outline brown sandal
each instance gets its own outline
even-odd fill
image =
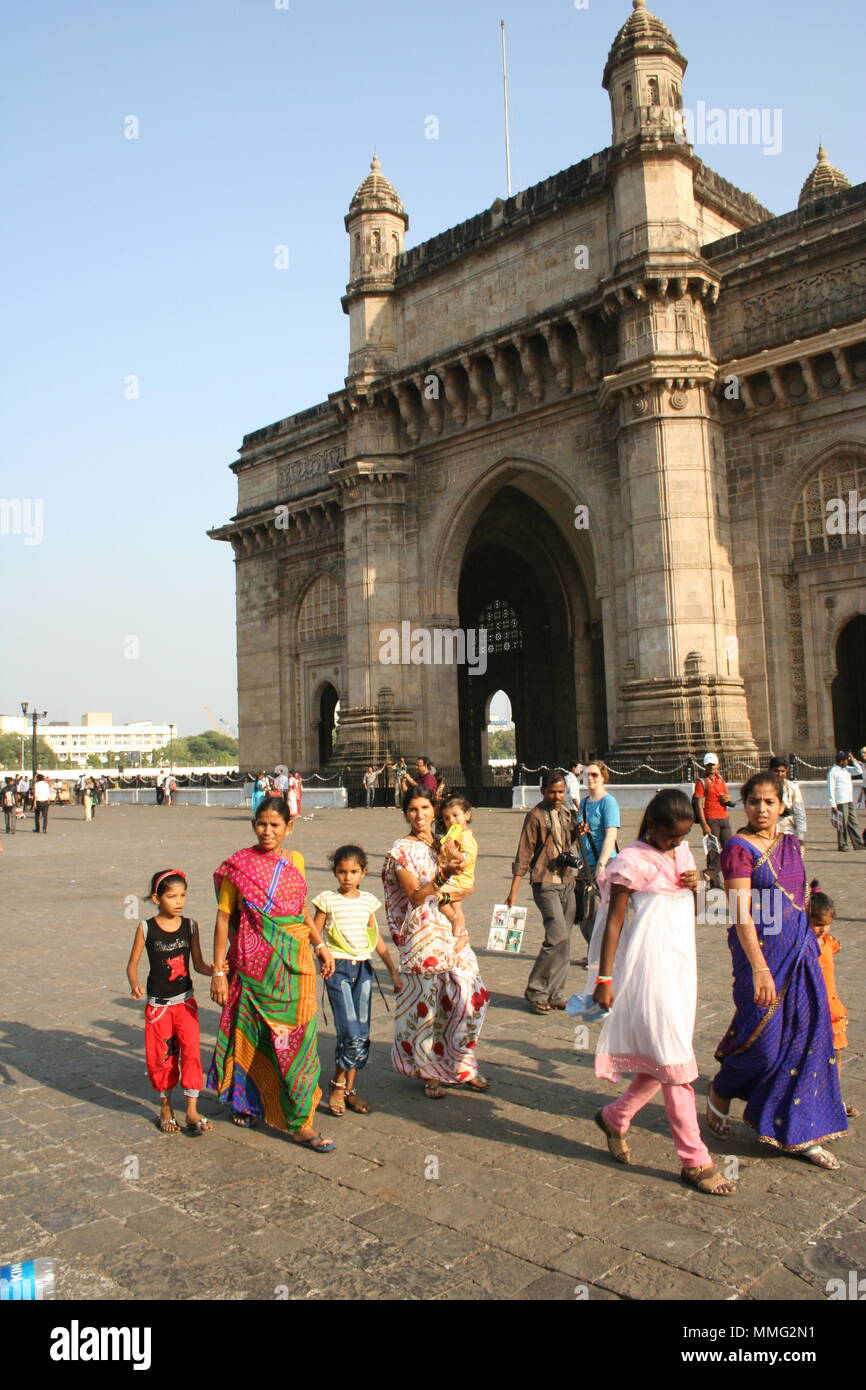
[[[428,1080],[425,1084],[424,1089],[424,1093],[427,1098],[434,1099],[445,1098],[445,1090],[437,1080]]]
[[[711,1166],[692,1169],[682,1169],[681,1174],[681,1181],[685,1184],[693,1187],[704,1195],[717,1196],[726,1196],[733,1195],[737,1189],[735,1184],[726,1179],[716,1166]]]
[[[607,1138],[607,1144],[609,1152],[616,1162],[626,1165],[631,1163],[629,1146],[626,1141],[625,1134],[621,1134],[609,1128],[604,1120],[602,1112],[600,1109],[594,1117],[595,1122]]]
[[[345,1112],[346,1105],[345,1099],[339,1104],[340,1098],[335,1098],[333,1094],[333,1090],[343,1090],[345,1093],[345,1082],[336,1082],[332,1080],[329,1083],[329,1110],[332,1115],[336,1117],[342,1116]]]
[[[352,1089],[346,1091],[345,1099],[346,1107],[354,1113],[361,1114],[369,1114],[372,1108],[370,1104],[358,1097],[356,1090]]]

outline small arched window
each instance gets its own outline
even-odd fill
[[[371,247],[373,252],[377,253],[381,252],[381,231],[378,229],[373,229],[371,236]]]
[[[838,455],[824,463],[805,485],[795,508],[791,534],[793,555],[812,555],[851,550],[866,546],[866,509],[861,506],[862,499],[866,499],[866,458],[842,450]]]
[[[660,106],[660,96],[659,81],[657,77],[651,76],[648,80],[648,88],[649,106]]]
[[[625,83],[623,87],[623,110],[626,112],[633,110],[633,92],[631,83]]]

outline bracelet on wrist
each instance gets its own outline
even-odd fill
[[[613,976],[604,976],[598,975],[596,981],[597,985],[598,983],[613,984]]]
[[[220,970],[214,969],[212,972],[212,978],[221,977],[226,977],[226,971],[221,969]]]

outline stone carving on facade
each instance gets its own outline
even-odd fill
[[[787,339],[816,319],[822,327],[832,316],[847,321],[858,312],[866,312],[866,259],[850,265],[830,269],[797,282],[747,298],[743,302],[744,322],[747,336],[766,330],[779,330]]]

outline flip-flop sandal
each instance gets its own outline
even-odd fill
[[[610,1129],[605,1122],[600,1109],[593,1118],[595,1122],[605,1135],[607,1139],[608,1151],[615,1161],[624,1165],[631,1164],[630,1151],[624,1135]]]
[[[195,1121],[186,1123],[185,1127],[186,1131],[193,1135],[201,1135],[212,1130],[213,1126],[204,1116]]]
[[[481,1076],[477,1076],[462,1083],[462,1084],[473,1090],[481,1092],[486,1091],[490,1086],[490,1080]]]
[[[172,1111],[170,1115],[165,1117],[161,1116],[156,1117],[155,1123],[158,1130],[162,1135],[168,1135],[180,1133],[180,1127]]]
[[[845,1104],[845,1113],[847,1118],[857,1118],[860,1114],[859,1110],[856,1106]]]
[[[247,1113],[234,1113],[232,1116],[232,1121],[237,1127],[244,1128],[253,1128],[255,1125],[255,1117]]]
[[[683,1183],[694,1188],[705,1195],[716,1196],[732,1196],[736,1191],[736,1187],[733,1183],[729,1185],[729,1190],[725,1191],[720,1189],[717,1180],[727,1181],[714,1165],[693,1170],[685,1169],[681,1170],[680,1178]]]
[[[546,1014],[551,1011],[550,1009],[550,1005],[532,1001],[528,1001],[528,1007],[533,1013],[541,1015]]]
[[[433,1081],[427,1081],[424,1087],[424,1093],[427,1098],[434,1099],[440,1099],[445,1097],[445,1091],[439,1082]]]
[[[729,1113],[720,1111],[713,1103],[710,1097],[708,1088],[706,1099],[707,1110],[705,1116],[708,1126],[717,1137],[724,1138],[729,1136],[731,1129]],[[718,1125],[714,1124],[710,1114],[723,1122]]]
[[[371,1105],[357,1096],[357,1092],[354,1089],[346,1092],[346,1107],[354,1113],[364,1115],[370,1113],[372,1109]]]
[[[837,1171],[842,1167],[839,1161],[833,1154],[816,1143],[809,1146],[797,1152],[794,1156],[802,1159],[826,1171]]]
[[[291,1141],[299,1147],[304,1147],[318,1153],[322,1153],[334,1151],[336,1147],[335,1141],[330,1140],[326,1140],[320,1135],[313,1135],[309,1139],[303,1140],[293,1138]]]

